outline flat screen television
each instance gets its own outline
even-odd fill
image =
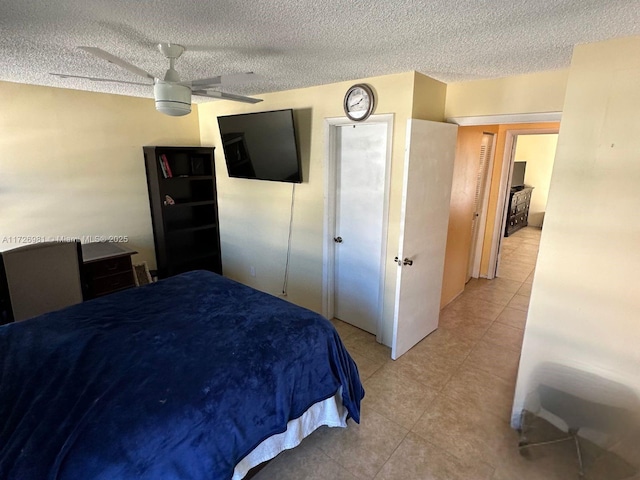
[[[230,177],[297,183],[302,183],[301,164],[297,144],[293,113],[293,109],[223,116],[218,117],[218,121],[228,173]]]
[[[517,161],[519,162],[514,162],[512,175],[511,182],[511,188],[520,188],[524,187],[525,183],[524,183],[526,167],[526,162],[522,161]]]

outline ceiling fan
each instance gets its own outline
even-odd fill
[[[260,99],[213,90],[209,92],[209,88],[251,77],[252,72],[230,75],[222,75],[209,78],[187,81],[181,81],[178,72],[174,69],[175,61],[185,52],[185,47],[177,44],[159,43],[158,48],[170,62],[169,68],[166,72],[163,79],[156,77],[134,65],[99,48],[82,46],[78,48],[145,78],[153,83],[142,83],[56,73],[50,74],[63,78],[80,78],[94,81],[153,86],[156,109],[160,112],[172,116],[182,116],[191,112],[191,95],[249,103],[259,103]]]

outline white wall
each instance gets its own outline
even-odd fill
[[[0,250],[5,250],[27,243],[25,237],[47,238],[52,237],[127,236],[127,245],[140,253],[134,260],[146,260],[151,268],[156,268],[142,145],[200,145],[197,110],[186,117],[169,117],[155,111],[153,99],[148,99],[0,82],[0,205]]]
[[[538,134],[534,135],[518,135],[515,154],[515,161],[526,161],[525,185],[534,187],[530,206],[528,220],[529,226],[542,227],[545,213],[558,138],[558,134]]]
[[[640,226],[638,215],[640,204],[640,36],[575,47],[571,66],[555,164],[525,333],[513,413],[515,424],[521,410],[535,404],[530,402],[539,382],[559,383],[552,377],[567,367],[584,373],[566,379],[560,387],[579,397],[626,408],[625,426],[640,430],[640,320]],[[617,445],[616,450],[638,466],[640,462],[640,443],[627,440]],[[584,378],[594,374],[601,379],[594,387]]]

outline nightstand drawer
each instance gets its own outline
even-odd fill
[[[125,272],[131,272],[132,268],[130,256],[124,256],[115,258],[101,260],[85,264],[85,270],[90,278],[95,279],[99,277],[108,276]]]
[[[129,270],[121,273],[97,278],[91,278],[89,281],[89,289],[93,297],[96,297],[121,290],[127,288],[133,287],[135,285],[130,262],[129,264]]]
[[[85,300],[90,299],[135,286],[131,256],[137,252],[114,243],[95,243],[82,244],[83,260],[83,273],[85,289]]]

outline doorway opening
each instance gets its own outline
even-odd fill
[[[504,196],[501,215],[500,232],[496,232],[495,259],[490,265],[493,269],[491,278],[496,276],[513,280],[532,282],[542,230],[558,137],[558,131],[534,131],[536,130],[507,132],[504,167],[508,167],[508,173],[501,183],[501,192]]]

